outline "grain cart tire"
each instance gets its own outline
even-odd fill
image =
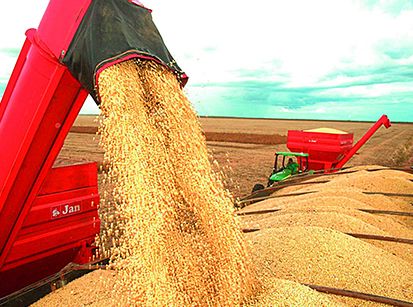
[[[262,190],[265,188],[264,185],[260,184],[255,184],[252,190],[252,194],[253,193],[257,191]]]

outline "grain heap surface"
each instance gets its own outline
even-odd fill
[[[263,286],[262,290],[250,301],[245,304],[246,307],[277,306],[332,306],[344,306],[343,304],[328,295],[320,293],[298,283],[283,279],[274,278],[268,277],[270,278],[263,278],[262,282]]]
[[[298,226],[315,226],[333,229],[343,232],[349,232],[368,233],[384,235],[389,235],[388,233],[372,225],[352,216],[337,212],[313,211],[305,210],[307,211],[291,212],[282,211],[271,214],[265,215],[258,219],[249,222],[249,227],[254,228],[256,227],[261,228],[285,227]]]
[[[112,291],[114,284],[116,272],[109,270],[96,270],[86,275],[71,282],[64,287],[60,288],[33,304],[34,307],[53,306],[106,306],[115,305],[114,302],[118,299],[119,305],[122,301],[122,298]]]
[[[313,132],[322,133],[339,134],[347,134],[349,133],[341,130],[330,128],[322,127],[321,128],[317,128],[306,130],[303,131],[307,132]]]
[[[409,301],[413,301],[413,265],[385,251],[370,244],[336,231],[318,227],[288,227],[284,228],[265,229],[261,231],[247,234],[253,244],[253,259],[260,271],[260,275],[272,276],[291,280],[302,283],[307,283],[347,289],[392,297]]]
[[[345,209],[338,207],[327,207],[320,210],[306,209],[298,207],[294,207],[294,209],[288,209],[261,216],[246,216],[242,218],[246,228],[270,228],[300,226],[316,226],[339,231],[343,233],[360,233],[373,235],[390,236],[404,238],[413,238],[413,231],[390,217],[382,217],[363,212],[357,210]],[[395,255],[413,264],[413,247],[409,244],[404,244],[365,239],[366,242],[390,252]]]
[[[348,187],[344,185],[339,188],[335,186],[326,186],[318,188],[318,193],[314,196],[325,198],[323,204],[326,205],[330,202],[329,201],[339,196],[344,202],[347,201],[352,202],[348,204],[343,203],[343,207],[350,207],[363,206],[357,208],[372,209],[394,210],[397,211],[403,209],[395,200],[389,197],[379,194],[373,195],[364,194],[363,190],[355,188]]]
[[[276,222],[285,214],[286,223],[288,223],[289,215],[300,214],[300,219],[304,219],[307,214],[309,219],[313,216],[320,217],[327,213],[345,215],[343,218],[352,217],[383,231],[393,236],[400,237],[413,237],[413,229],[398,221],[398,217],[386,215],[376,215],[351,208],[341,207],[333,204],[320,207],[315,207],[305,206],[300,203],[293,203],[292,205],[270,214],[242,216],[243,222],[248,224],[252,227],[260,225],[264,227],[268,222],[268,226],[281,225]],[[323,227],[328,227],[330,225],[335,227],[343,227],[347,225],[342,221],[338,221],[338,226],[334,222],[326,221]],[[311,223],[322,222],[319,218],[315,221]],[[274,201],[273,207],[279,207]],[[290,224],[294,224],[294,219],[292,219]],[[243,210],[243,212],[251,211],[251,209],[247,210]],[[260,208],[255,206],[256,210],[260,210]],[[275,218],[275,222],[271,220]],[[345,228],[340,229],[345,231]]]
[[[39,306],[60,306],[64,300],[66,306],[107,306],[114,305],[115,300],[121,304],[123,297],[111,291],[115,285],[117,277],[117,272],[110,270],[96,270],[76,280],[46,296],[41,300],[32,305],[35,307]],[[256,295],[243,305],[247,307],[257,306],[342,306],[335,298],[311,289],[298,283],[286,280],[270,277],[269,278],[263,277],[263,286]]]
[[[279,205],[285,207],[296,204],[298,200],[302,200],[302,205],[318,207],[327,206],[341,202],[340,206],[345,207],[400,211],[409,211],[411,208],[411,198],[407,197],[393,196],[386,196],[379,193],[390,193],[413,194],[413,175],[404,172],[386,169],[372,172],[365,171],[367,169],[376,169],[376,166],[365,167],[350,168],[348,171],[357,171],[353,173],[344,173],[338,176],[330,176],[328,175],[305,181],[307,182],[316,182],[322,180],[330,180],[327,183],[319,184],[298,185],[284,188],[274,194],[276,196],[300,192],[317,192],[312,194],[306,195],[281,198],[276,201]],[[413,226],[410,219],[402,218],[398,219],[409,224],[409,226]],[[378,194],[366,194],[363,192],[378,192]],[[341,200],[335,198],[340,196]],[[272,203],[271,199],[268,204]]]
[[[357,209],[373,209],[412,212],[411,205],[396,197],[390,197],[382,195],[372,195],[364,194],[363,191],[370,191],[379,187],[377,181],[388,185],[395,178],[405,184],[405,188],[410,188],[412,176],[404,172],[388,170],[369,172],[363,170],[375,168],[374,166],[356,168],[361,171],[337,176],[325,176],[331,180],[329,183],[305,186],[295,186],[296,191],[317,191],[313,194],[289,197],[269,199],[249,206],[243,210],[244,212],[278,208],[282,210],[270,214],[243,216],[242,219],[246,228],[269,228],[295,226],[317,226],[346,233],[358,233],[389,236],[409,239],[413,239],[412,218],[392,215],[379,215],[363,212]],[[406,244],[376,240],[362,239],[366,242],[389,252],[413,264],[413,248],[412,244]],[[388,186],[375,191],[380,191],[384,189],[395,189],[395,187]],[[368,179],[375,182],[368,184]],[[357,170],[353,168],[349,171]],[[358,182],[359,178],[363,182]]]
[[[252,278],[248,265],[244,240],[238,223],[232,213],[232,201],[229,194],[223,187],[218,175],[211,170],[204,138],[197,117],[174,75],[164,67],[148,61],[128,61],[108,68],[101,73],[99,79],[102,115],[101,126],[101,143],[105,151],[105,158],[110,168],[107,179],[113,186],[113,201],[110,205],[116,207],[115,214],[103,217],[108,228],[102,233],[102,241],[111,240],[112,246],[109,251],[113,265],[117,271],[115,291],[125,293],[126,304],[175,306],[196,305],[239,305],[251,290]]]
[[[112,291],[117,279],[117,272],[112,270],[96,270],[70,283],[66,286],[55,291],[31,306],[37,307],[52,306],[60,306],[63,301],[66,306],[105,306],[122,305],[124,297]],[[261,306],[342,306],[339,301],[334,297],[321,293],[295,282],[271,277],[262,277],[262,288],[258,289],[257,294],[242,305],[246,307]]]
[[[400,193],[413,193],[413,182],[410,181],[411,175],[403,172],[391,170],[382,170],[374,172],[360,171],[356,172],[356,173],[338,177],[325,185],[329,187],[346,186],[356,188],[367,191],[377,192]]]
[[[303,197],[294,199],[292,206],[303,206],[317,208],[325,206],[338,205],[345,208],[386,210],[391,211],[398,211],[411,212],[411,197],[396,196],[399,194],[413,194],[413,175],[404,172],[387,169],[369,172],[364,169],[375,169],[375,166],[351,169],[348,171],[360,170],[354,173],[344,174],[337,176],[325,176],[331,180],[325,184],[293,186],[294,190],[288,192],[299,192],[316,191],[308,200]],[[413,221],[410,217],[396,216],[392,216],[396,221],[409,227],[413,227]],[[278,202],[284,206],[291,206],[285,201],[288,199],[283,199],[283,202]],[[388,196],[379,193],[392,193],[397,194]],[[366,194],[363,192],[378,192],[378,194]],[[281,195],[288,191],[281,191],[276,195]],[[303,200],[299,205],[295,200]],[[336,196],[341,198],[340,205]]]

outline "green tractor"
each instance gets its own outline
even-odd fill
[[[267,187],[269,187],[276,182],[284,181],[294,175],[304,172],[308,172],[308,159],[309,155],[308,153],[286,152],[276,152],[275,157],[274,166],[271,174],[268,179]],[[253,192],[266,188],[261,184],[256,184],[253,188],[252,192]]]

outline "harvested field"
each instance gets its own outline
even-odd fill
[[[204,132],[205,137],[207,141],[214,142],[222,142],[252,144],[264,144],[271,145],[282,144],[286,143],[286,136],[275,134],[263,134],[241,133],[215,132]],[[70,131],[71,133],[94,134],[98,133],[98,128],[93,126],[73,126]]]
[[[279,144],[278,138],[285,138],[289,129],[296,130],[303,130],[323,127],[327,127],[354,133],[355,142],[369,129],[372,123],[358,122],[282,120],[258,119],[216,118],[199,118],[207,139],[208,147],[213,156],[225,170],[231,170],[228,175],[232,180],[228,183],[228,187],[235,196],[240,197],[250,192],[254,184],[258,182],[265,183],[271,170],[275,151],[287,150],[285,144]],[[350,166],[365,165],[375,165],[407,167],[413,164],[413,124],[401,124],[395,123],[388,129],[380,128],[373,136],[346,165]],[[97,130],[96,116],[83,116],[78,117],[73,131],[88,131],[92,132]],[[81,149],[83,145],[78,143],[71,149],[75,154],[69,155],[68,150],[61,154],[61,159],[66,161],[73,157],[72,162],[77,162],[77,156],[76,151]],[[95,142],[95,151],[100,155],[98,161],[103,161],[103,155]],[[208,136],[218,135],[217,141],[208,140]],[[90,142],[86,136],[82,144],[89,146]],[[65,146],[70,146],[71,140],[67,140]],[[274,141],[268,141],[267,137],[274,138]],[[248,141],[242,139],[248,134]],[[249,144],[246,142],[254,142],[247,146],[238,146]],[[260,139],[263,143],[257,144]]]
[[[69,133],[65,141],[65,143],[58,157],[55,162],[55,166],[72,165],[70,164],[85,163],[93,161],[102,163],[103,159],[103,151],[98,145],[98,140],[94,134]]]
[[[271,145],[282,144],[286,144],[286,136],[281,135],[277,134],[263,134],[241,133],[234,133],[212,132],[205,132],[205,136],[207,141],[212,142],[220,142],[235,143],[258,144]]]

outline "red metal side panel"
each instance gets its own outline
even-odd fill
[[[97,178],[96,174],[97,170],[97,162],[92,163],[75,165],[53,168],[49,173],[41,187],[38,195],[43,195],[52,193],[56,193],[72,189],[78,189],[88,187],[92,187],[97,186]]]
[[[51,256],[43,256],[35,261],[26,263],[12,269],[5,271],[0,271],[0,281],[8,281],[0,283],[0,298],[14,292],[38,281],[39,281],[39,276],[50,276],[61,270],[62,268],[66,266],[68,258],[72,258],[79,252],[79,248],[72,247],[74,248],[59,251],[55,254]]]
[[[46,179],[41,190],[42,194],[36,197],[30,206],[30,210],[25,217],[23,225],[17,235],[4,263],[6,267],[11,263],[65,245],[76,243],[80,246],[84,240],[94,238],[99,232],[100,221],[98,215],[99,195],[98,195],[96,162],[82,165],[68,166],[52,169]],[[74,259],[68,259],[69,263]]]
[[[42,192],[48,191],[50,193],[37,196],[33,202],[21,228],[17,234],[3,264],[0,268],[0,279],[7,276],[13,276],[11,272],[20,276],[21,279],[12,279],[7,286],[0,284],[0,297],[17,290],[34,281],[39,280],[58,271],[71,262],[78,262],[83,263],[91,261],[92,244],[100,229],[100,222],[98,214],[99,198],[97,184],[97,172],[95,163],[90,164],[69,166],[53,169],[49,174],[43,186]],[[72,185],[65,178],[69,178],[75,174],[81,179],[72,181]],[[58,186],[54,183],[50,185],[53,177],[63,185]],[[37,266],[48,267],[44,270],[37,270]],[[27,271],[21,270],[23,268],[31,268]],[[79,257],[80,253],[85,256]],[[57,187],[53,190],[53,186]]]
[[[68,191],[61,192],[48,195],[44,195],[37,197],[33,203],[32,207],[24,222],[22,230],[30,226],[37,225],[69,216],[80,213],[80,212],[85,213],[89,211],[96,211],[99,204],[99,197],[96,185],[95,187],[91,187]]]
[[[56,248],[63,247],[73,244],[81,248],[83,240],[92,242],[98,232],[100,225],[96,210],[66,217],[63,219],[57,220],[28,227],[22,230],[13,245],[4,265],[4,269],[14,267],[13,263],[24,259],[24,262],[30,262],[30,257],[46,253],[51,254],[55,253]],[[78,204],[64,202],[71,207],[76,207]],[[67,264],[74,260],[73,259],[67,259]]]
[[[44,45],[57,58],[61,58],[62,54],[62,51],[66,51],[78,27],[92,0],[72,0],[68,1],[64,0],[51,0],[45,12],[38,28],[39,37],[40,37]]]
[[[0,124],[0,136],[2,149],[0,151],[0,159],[2,162],[2,169],[0,173],[0,209],[1,211],[9,192],[20,169],[21,164],[24,157],[32,143],[33,139],[38,127],[41,123],[54,94],[56,88],[59,84],[66,69],[62,66],[51,61],[47,58],[44,58],[38,49],[32,48],[27,55],[27,59],[5,109]],[[60,122],[56,122],[52,125],[54,126]],[[56,131],[59,129],[54,127]]]

